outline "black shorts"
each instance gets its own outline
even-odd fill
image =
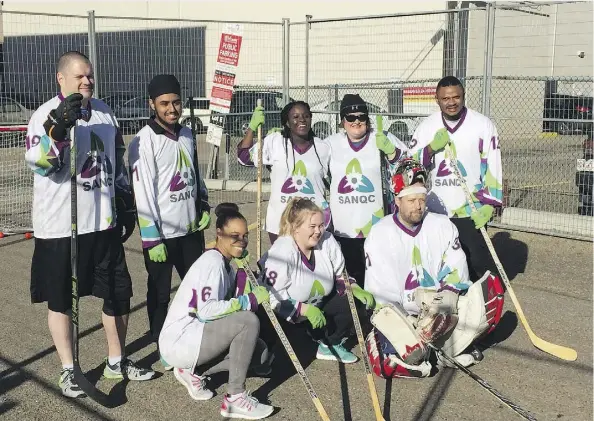
[[[79,297],[93,295],[99,298],[119,301],[129,299],[132,295],[132,281],[126,263],[124,249],[117,229],[111,229],[103,231],[79,235],[78,242],[77,270],[79,290]],[[71,238],[43,239],[35,238],[35,244],[31,268],[31,299],[33,303],[48,302],[48,308],[53,311],[64,313],[71,309],[72,302],[71,265]]]

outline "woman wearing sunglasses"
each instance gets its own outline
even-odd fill
[[[392,134],[373,129],[370,123],[367,104],[358,94],[346,94],[341,101],[340,115],[345,132],[332,135],[326,139],[330,147],[330,173],[331,177],[330,196],[330,207],[333,217],[334,234],[341,247],[349,274],[356,279],[359,285],[364,286],[365,263],[364,242],[372,226],[382,218],[390,207],[383,195],[383,184],[390,181],[382,179],[382,165],[388,166],[396,161],[407,152],[407,147]],[[382,124],[381,116],[377,117],[381,129]]]
[[[216,248],[207,251],[192,265],[182,281],[169,310],[159,338],[159,348],[163,359],[174,368],[174,376],[187,390],[194,400],[209,400],[214,394],[206,386],[205,377],[221,371],[229,371],[229,381],[220,412],[223,417],[257,419],[267,418],[273,411],[273,407],[260,403],[246,392],[245,385],[246,374],[250,366],[258,368],[267,358],[267,350],[262,341],[258,340],[260,324],[255,312],[261,303],[270,299],[266,287],[258,287],[252,291],[243,271],[236,273],[230,265],[230,259],[242,257],[247,246],[247,223],[236,204],[222,203],[216,207]]]
[[[271,131],[263,140],[262,163],[270,169],[271,192],[266,215],[265,228],[269,235],[271,244],[275,241],[278,235],[281,216],[287,204],[292,197],[303,197],[313,201],[323,209],[325,226],[329,225],[331,220],[329,206],[324,196],[325,188],[324,179],[328,173],[329,147],[325,142],[315,136],[311,128],[312,117],[309,104],[302,101],[294,101],[287,104],[281,112],[281,122],[282,128],[278,131]],[[241,165],[250,166],[257,165],[258,147],[254,142],[254,134],[265,121],[263,107],[256,107],[253,113],[249,127],[244,138],[238,146],[238,160]]]

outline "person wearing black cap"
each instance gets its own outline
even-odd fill
[[[172,272],[174,266],[182,279],[190,267],[204,251],[203,230],[209,226],[210,221],[207,189],[197,170],[196,143],[189,128],[181,126],[178,122],[181,112],[181,91],[179,82],[174,75],[159,74],[152,79],[148,87],[149,103],[154,115],[129,144],[129,162],[138,214],[138,221],[145,263],[148,274],[147,307],[151,336],[156,343],[166,316],[170,299]],[[164,368],[169,368],[164,361]]]
[[[334,234],[340,245],[346,261],[346,266],[350,276],[354,277],[359,285],[364,285],[365,265],[364,242],[372,226],[383,217],[390,204],[383,201],[382,186],[390,180],[382,180],[382,165],[388,166],[395,162],[408,151],[406,146],[392,134],[383,131],[383,121],[381,116],[377,116],[376,129],[372,128],[366,102],[357,94],[346,94],[341,101],[340,115],[345,132],[332,135],[325,140],[330,146],[330,173],[331,177],[330,196],[330,209],[333,216]]]

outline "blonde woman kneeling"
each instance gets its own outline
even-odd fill
[[[335,360],[345,363],[355,363],[358,357],[342,346],[353,324],[347,298],[344,294],[344,280],[342,274],[345,265],[344,258],[339,245],[332,235],[324,230],[324,217],[321,209],[310,200],[302,198],[292,198],[281,216],[280,235],[268,252],[264,255],[260,264],[263,269],[263,282],[270,292],[270,302],[286,332],[290,335],[291,330],[298,327],[305,327],[312,338],[319,343],[316,357],[320,359]],[[262,319],[260,336],[270,348],[275,344],[276,334],[269,321]],[[375,304],[374,296],[353,283],[353,290],[355,297],[369,308],[373,308]]]

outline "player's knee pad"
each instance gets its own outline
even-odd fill
[[[389,351],[394,348],[385,337],[380,338],[375,327],[366,338],[366,350],[368,355],[372,370],[378,377],[385,378],[421,378],[429,376],[431,371],[431,366],[428,360],[423,361],[417,365],[407,364],[400,359],[397,354],[391,353],[385,353],[385,351]]]
[[[494,329],[500,319],[504,301],[503,296],[503,288],[498,277],[493,276],[490,272],[486,272],[484,276],[477,282],[470,286],[466,294],[460,297],[458,303],[458,322],[455,329],[440,342],[444,345],[434,344],[450,356],[454,357],[460,354],[478,338],[486,334]]]
[[[102,312],[108,316],[122,316],[126,315],[130,313],[130,299],[121,300],[117,300],[105,299],[103,305]]]

